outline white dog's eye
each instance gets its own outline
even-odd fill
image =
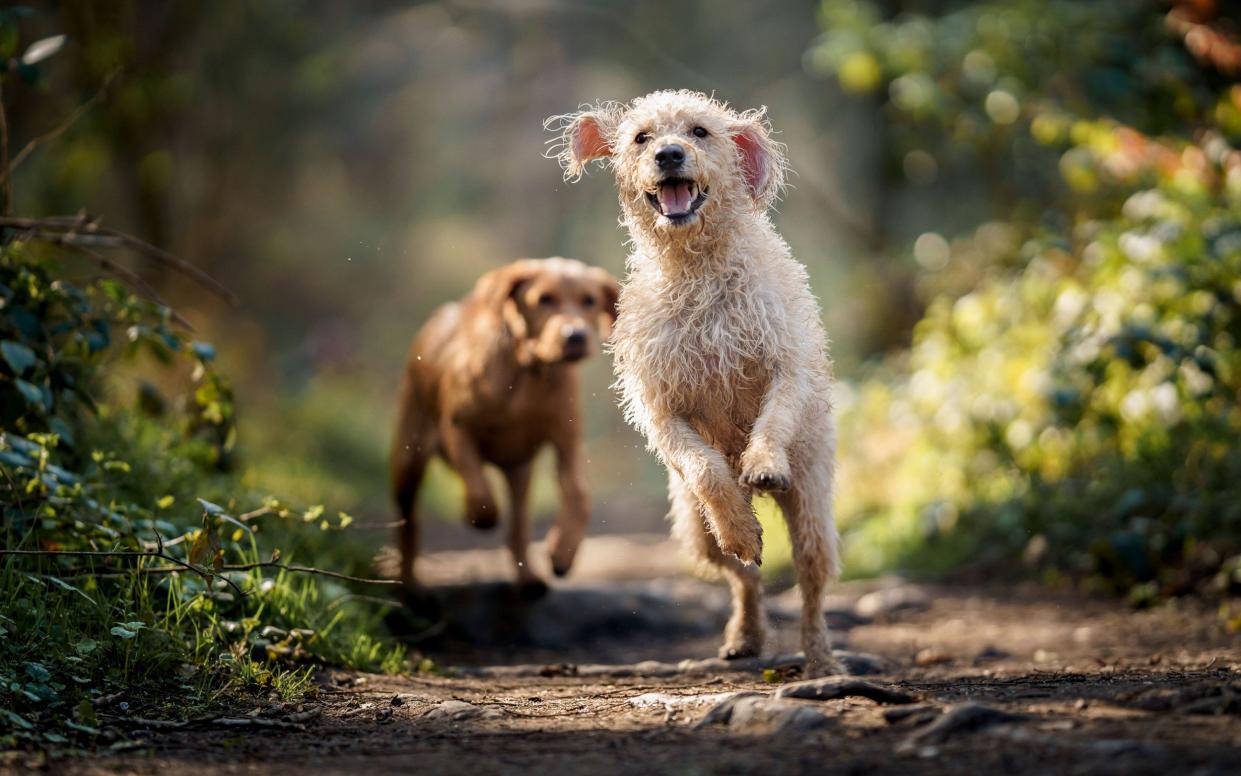
[[[699,138],[704,138],[708,136],[709,132],[704,128],[700,126],[695,126],[692,131],[693,135]]]
[[[556,300],[554,295],[545,292],[538,297],[538,305],[545,307],[549,307],[555,304]]]
[[[636,136],[634,140],[635,143],[640,145],[646,143],[650,138],[649,134],[645,132],[639,132]]]
[[[582,300],[582,305],[587,308],[592,308],[595,304],[596,301],[594,295],[586,295]]]

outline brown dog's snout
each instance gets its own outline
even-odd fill
[[[684,148],[677,144],[669,144],[657,151],[654,158],[659,169],[665,171],[677,169],[683,165],[686,158],[686,154]]]
[[[564,352],[567,359],[574,360],[585,357],[588,353],[589,341],[589,332],[587,326],[580,324],[565,324],[562,328],[562,334],[564,341]]]

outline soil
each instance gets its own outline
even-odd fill
[[[1035,587],[912,586],[895,579],[841,586],[831,597],[829,615],[844,662],[860,675],[852,685],[834,681],[796,693],[825,699],[778,698],[775,693],[800,677],[796,650],[796,590],[771,597],[771,657],[733,664],[713,658],[728,603],[722,588],[684,575],[678,551],[660,537],[599,537],[589,541],[577,575],[538,601],[525,602],[496,580],[505,576],[503,553],[487,549],[438,554],[424,562],[423,574],[438,590],[448,622],[418,642],[449,675],[384,676],[325,670],[317,677],[318,695],[293,708],[258,702],[252,717],[280,727],[149,729],[132,725],[145,748],[104,758],[56,763],[53,769],[70,773],[305,773],[654,774],[873,772],[926,773],[1236,773],[1241,755],[1241,643],[1210,604],[1185,600],[1139,612],[1115,602],[1057,594]]]

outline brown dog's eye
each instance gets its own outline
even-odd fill
[[[634,142],[639,145],[644,144],[650,139],[650,135],[645,132],[640,132],[635,136]]]
[[[546,307],[554,305],[556,301],[554,295],[547,293],[542,293],[538,299],[538,304],[541,306]]]
[[[583,306],[587,308],[591,308],[595,306],[596,301],[595,297],[591,295],[588,295],[583,298],[582,302]]]
[[[695,126],[692,131],[693,135],[699,138],[704,138],[708,136],[709,132],[704,128],[700,126]]]

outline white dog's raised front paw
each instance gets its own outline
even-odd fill
[[[740,483],[747,488],[763,492],[777,493],[786,491],[793,485],[786,452],[772,447],[755,439],[742,455]]]
[[[735,556],[744,563],[762,565],[762,528],[757,519],[747,507],[745,515],[739,515],[733,520],[716,519],[712,521],[715,528],[714,533],[718,546],[725,554]]]

